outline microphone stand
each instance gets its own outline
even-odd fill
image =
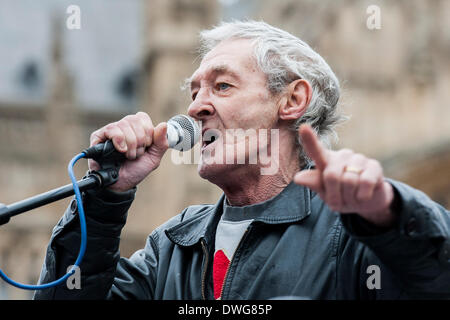
[[[100,189],[115,183],[119,177],[119,170],[122,163],[125,159],[124,155],[115,150],[111,141],[106,142],[84,150],[85,158],[91,158],[98,162],[101,168],[99,171],[89,171],[87,176],[76,182],[81,192],[92,189]],[[11,217],[31,210],[73,195],[74,191],[72,183],[64,186],[51,190],[6,206],[0,203],[0,225],[8,223]]]

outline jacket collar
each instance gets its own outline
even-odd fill
[[[278,224],[299,222],[309,216],[311,211],[310,205],[311,191],[306,187],[297,185],[292,181],[283,191],[274,197],[264,202],[244,207],[252,211],[256,208],[264,212],[254,220],[267,224]],[[166,234],[171,241],[182,246],[191,246],[197,243],[204,237],[210,244],[216,227],[222,214],[223,204],[225,197],[223,193],[215,205],[204,207],[200,209],[190,217],[174,226],[165,230]]]
[[[210,240],[208,236],[211,232],[208,231],[214,226],[216,226],[221,215],[222,211],[222,203],[224,198],[223,194],[215,205],[204,207],[194,212],[192,216],[170,228],[166,229],[165,232],[168,238],[173,242],[181,246],[191,246],[196,244],[203,238],[207,238]],[[189,207],[188,210],[185,215],[189,213]]]

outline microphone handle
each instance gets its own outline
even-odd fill
[[[120,152],[116,150],[111,140],[107,140],[106,142],[98,144],[89,148],[85,149],[82,151],[86,154],[85,158],[92,159],[98,162],[102,162],[102,159],[107,158],[110,160],[122,162],[126,160],[125,154]]]

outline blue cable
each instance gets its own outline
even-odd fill
[[[87,241],[87,236],[85,215],[82,200],[81,194],[75,177],[73,172],[73,168],[76,162],[80,159],[86,157],[85,153],[80,153],[73,158],[70,162],[68,166],[68,172],[73,185],[74,190],[77,203],[79,219],[80,220],[81,238],[81,243],[79,253],[76,261],[69,272],[60,278],[54,281],[45,284],[37,285],[28,285],[16,282],[13,280],[7,277],[5,273],[0,269],[0,277],[9,284],[22,289],[29,290],[40,290],[45,289],[56,286],[66,281],[69,277],[75,273],[75,268],[79,267],[81,263],[85,253]]]

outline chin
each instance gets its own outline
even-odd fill
[[[248,154],[237,155],[232,159],[231,163],[227,163],[226,157],[223,151],[216,154],[215,152],[216,150],[205,152],[201,155],[197,170],[200,177],[209,181],[215,184],[234,178],[231,177],[237,173],[241,173],[249,167],[248,162]],[[238,164],[238,159],[245,159],[244,164]]]
[[[204,179],[220,187],[220,186],[231,182],[234,183],[239,183],[239,177],[242,177],[248,169],[250,169],[249,165],[239,164],[206,164],[200,162],[197,169],[199,176]]]
[[[204,179],[208,180],[212,182],[216,180],[225,174],[226,174],[226,165],[210,164],[208,164],[200,162],[197,169],[199,176]]]

